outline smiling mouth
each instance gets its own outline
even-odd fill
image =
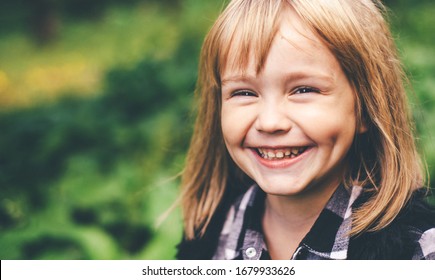
[[[266,148],[256,148],[258,155],[264,159],[271,160],[279,160],[286,159],[295,158],[299,156],[305,152],[308,148],[309,147],[290,147],[288,148],[280,148],[276,149]]]

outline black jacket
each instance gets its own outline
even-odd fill
[[[435,228],[435,209],[426,202],[424,194],[418,190],[412,197],[393,222],[383,229],[376,232],[366,232],[357,236],[351,237],[348,249],[348,259],[360,259],[364,260],[379,259],[385,259],[389,260],[398,259],[411,259],[416,247],[416,240],[415,235],[431,228]],[[219,236],[225,221],[226,215],[231,203],[223,203],[218,209],[212,219],[206,232],[203,237],[190,240],[183,239],[177,246],[177,259],[188,259],[192,260],[211,259],[214,254],[218,244]],[[367,200],[367,196],[362,195],[355,201],[356,207],[362,204]]]

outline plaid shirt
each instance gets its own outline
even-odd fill
[[[212,259],[238,259],[249,260],[270,259],[261,229],[261,220],[264,208],[265,193],[255,184],[231,206],[221,232],[217,249]],[[349,191],[341,186],[335,192],[315,222],[311,229],[301,242],[293,255],[291,259],[304,259],[308,260],[325,259],[347,259],[348,250],[350,238],[348,233],[351,228],[351,221],[352,205],[361,193],[361,187],[354,187]],[[412,259],[435,259],[435,227],[422,232],[417,233],[418,245]]]

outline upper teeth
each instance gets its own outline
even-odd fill
[[[290,157],[291,158],[295,157],[307,149],[305,147],[301,147],[297,148],[298,147],[294,147],[292,148],[272,149],[258,148],[258,150],[260,154],[263,158],[270,159],[278,158],[278,159],[286,157]]]

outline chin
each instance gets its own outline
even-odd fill
[[[283,181],[277,182],[261,182],[261,180],[259,184],[258,182],[259,187],[265,192],[270,195],[289,196],[294,196],[302,193],[306,191],[306,187],[305,186],[295,182],[296,183],[287,183],[289,182],[283,184]]]

